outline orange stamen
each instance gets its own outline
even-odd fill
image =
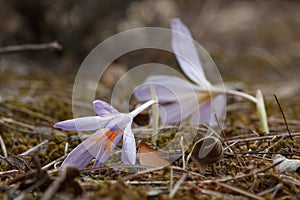
[[[102,143],[102,145],[106,147],[106,152],[111,152],[112,150],[112,145],[114,141],[117,134],[118,134],[118,130],[114,130],[114,131],[109,130],[106,132],[101,136],[97,138],[93,139],[93,143],[95,144],[106,137],[107,137],[107,140]]]

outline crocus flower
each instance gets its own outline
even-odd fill
[[[262,130],[268,132],[268,128],[265,108],[263,98],[260,91],[257,92],[257,98],[242,92],[231,90],[226,90],[220,85],[213,85],[207,80],[199,57],[195,45],[194,41],[189,30],[181,21],[182,20],[176,18],[171,20],[172,40],[172,48],[175,54],[177,60],[182,70],[194,83],[188,81],[179,77],[162,75],[148,77],[142,85],[136,88],[134,94],[138,101],[143,102],[148,101],[151,97],[150,87],[152,84],[155,88],[157,98],[160,103],[166,105],[160,108],[160,117],[163,124],[176,123],[180,122],[185,119],[189,119],[191,125],[198,125],[202,123],[213,126],[217,124],[216,118],[220,121],[225,115],[226,99],[225,94],[238,95],[251,101],[257,105],[259,117],[260,117]]]
[[[53,127],[65,130],[88,131],[97,131],[91,135],[74,149],[69,154],[62,164],[61,169],[65,164],[70,164],[80,169],[82,169],[88,165],[94,157],[95,161],[93,167],[101,166],[111,155],[114,149],[123,136],[122,155],[122,160],[124,164],[135,164],[136,158],[136,146],[134,136],[131,127],[133,119],[135,116],[148,107],[157,102],[153,100],[148,101],[129,113],[121,113],[109,104],[103,101],[96,100],[92,103],[97,116],[91,116],[72,119],[56,123]]]
[[[188,81],[179,77],[162,75],[148,77],[142,86],[140,86],[135,89],[135,96],[139,101],[143,102],[151,99],[150,90],[150,84],[154,85],[157,97],[160,103],[167,104],[160,109],[160,117],[163,124],[176,123],[181,121],[184,119],[189,118],[191,125],[197,125],[201,123],[212,125],[217,125],[214,114],[215,114],[219,120],[224,116],[225,112],[226,99],[224,93],[225,92],[219,92],[211,93],[210,90],[214,87],[206,78],[193,40],[190,32],[186,26],[178,19],[173,19],[171,22],[172,36],[172,47],[180,66],[184,72],[194,83]]]

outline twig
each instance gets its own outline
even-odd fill
[[[229,199],[227,200],[236,199],[241,199],[239,200],[243,199],[243,198],[228,194],[226,194],[210,190],[199,188],[199,191],[203,194],[214,196],[221,199]]]
[[[163,185],[168,184],[168,181],[152,180],[154,181],[126,181],[126,184],[135,185],[154,185],[152,184],[159,185]]]
[[[276,162],[269,166],[259,170],[255,170],[252,172],[247,174],[239,175],[238,175],[234,177],[230,177],[219,179],[213,180],[209,180],[199,181],[202,183],[211,183],[215,181],[220,182],[225,182],[238,179],[243,178],[244,178],[255,175],[256,174],[258,174],[268,170],[276,166],[285,160],[281,160],[277,162]]]
[[[169,190],[170,192],[173,187],[173,167],[171,167],[170,170],[170,179],[169,186]]]
[[[0,135],[0,142],[1,148],[3,152],[3,156],[5,157],[9,156],[7,154],[7,151],[6,146],[1,134]]]
[[[49,167],[62,160],[67,156],[65,155],[47,164],[40,169],[48,169]]]
[[[46,140],[41,143],[35,146],[20,154],[22,156],[27,155],[38,150],[38,149],[48,143],[48,140]]]
[[[0,172],[0,176],[2,176],[13,173],[18,172],[20,171],[18,170],[14,169],[12,170]]]
[[[169,198],[172,199],[178,190],[181,185],[184,181],[186,179],[187,175],[185,172],[177,182],[172,190],[170,191]]]
[[[181,168],[176,166],[171,166],[172,169],[175,170],[181,171],[187,173],[191,175],[194,175],[202,178],[206,178],[204,175],[191,171],[184,169]]]
[[[68,148],[69,144],[70,143],[66,142],[64,151],[64,155],[67,155]]]
[[[182,160],[183,164],[181,165],[183,165],[183,169],[187,168],[186,167],[185,158],[185,153],[183,141],[183,137],[182,135],[180,139],[180,143],[182,154]]]
[[[278,143],[282,141],[284,138],[285,137],[281,137],[279,140],[274,143],[264,150],[266,153],[269,152],[270,149],[277,145],[278,145]],[[264,156],[262,157],[264,157],[268,154],[264,154]],[[276,136],[273,138],[276,139]]]
[[[286,119],[285,115],[278,99],[276,95],[274,94],[275,99],[277,103],[281,113],[284,120],[284,122],[286,126],[286,128],[289,134],[290,139],[293,141],[293,138],[292,138],[290,130]]]
[[[277,184],[275,187],[271,188],[270,188],[259,193],[258,194],[259,196],[263,196],[270,193],[274,191],[273,196],[274,194],[275,193],[276,195],[275,191],[276,193],[281,187],[282,189],[283,184],[281,183]],[[274,199],[273,197],[272,199]]]
[[[293,184],[298,185],[296,186],[300,186],[300,181],[290,176],[285,175],[281,174],[279,176],[284,179],[288,181]]]
[[[264,198],[255,194],[249,192],[238,188],[232,186],[224,183],[219,182],[215,182],[219,185],[226,188],[239,193],[248,197],[259,200],[264,200]]]
[[[53,42],[37,44],[30,44],[18,45],[3,47],[0,48],[0,54],[4,54],[13,53],[24,51],[33,51],[42,50],[51,49],[58,50],[62,50],[62,45],[55,41]]]
[[[134,174],[126,176],[121,178],[121,181],[126,182],[124,181],[129,180],[135,177],[149,173],[161,170],[165,168],[165,166],[161,166],[163,167],[152,168],[138,172]]]
[[[234,142],[238,141],[239,142],[246,142],[260,140],[268,139],[272,139],[274,136],[279,137],[285,137],[290,135],[288,133],[284,133],[282,134],[275,134],[271,135],[271,134],[263,136],[257,137],[248,138],[240,139],[229,139],[228,141],[233,143]],[[300,136],[300,133],[291,133],[292,138],[293,137],[298,136]]]
[[[49,116],[47,116],[39,112],[36,112],[27,108],[14,106],[15,105],[5,104],[5,107],[14,111],[20,112],[28,115],[31,116],[37,117],[51,123],[53,123],[57,120]]]

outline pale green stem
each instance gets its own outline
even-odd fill
[[[262,132],[263,130],[265,133],[269,133],[269,129],[267,120],[267,116],[264,102],[263,96],[260,90],[257,90],[256,94],[257,104],[256,102],[257,112],[260,119]]]
[[[152,105],[152,118],[153,116],[152,121],[153,119],[152,124],[152,144],[156,145],[158,137],[158,128],[159,118],[158,107],[158,103],[157,103],[156,103]],[[157,102],[157,97],[155,91],[155,89],[153,85],[151,85],[151,94],[152,100],[156,101]]]
[[[200,89],[199,91],[204,91],[212,93],[218,93],[222,94],[223,93],[227,94],[236,95],[246,99],[256,104],[257,110],[258,115],[260,120],[262,132],[263,130],[265,133],[269,133],[269,130],[267,120],[267,116],[264,101],[263,96],[260,90],[258,90],[255,97],[246,93],[241,92],[233,90],[223,90],[216,88],[213,87],[208,90],[204,90]]]
[[[206,89],[201,89],[197,90],[200,91],[212,93],[216,93],[223,94],[221,93],[227,94],[236,95],[246,99],[256,104],[257,103],[257,99],[253,96],[246,93],[233,90],[225,90],[213,87],[212,88]]]

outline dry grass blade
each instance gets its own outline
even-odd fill
[[[20,154],[21,156],[28,155],[36,151],[41,147],[47,144],[48,142],[48,140],[46,140],[41,143],[35,146]]]
[[[121,178],[121,181],[126,181],[139,176],[142,175],[153,172],[162,170],[164,169],[164,165],[163,167],[160,167],[152,168],[138,172],[134,174],[129,175]]]
[[[14,170],[16,169],[12,170],[0,172],[0,176],[2,176],[14,173],[19,172],[19,170]]]
[[[292,135],[291,137],[291,132],[288,125],[286,118],[280,103],[276,95],[274,95],[275,99],[277,103],[281,113],[284,120],[285,125],[287,130],[289,134],[290,139],[293,140]]]
[[[277,184],[275,187],[271,188],[270,188],[264,191],[259,193],[258,195],[261,196],[263,196],[272,192],[273,192],[274,195],[274,192],[278,191],[279,189],[283,187],[283,184],[281,183]]]
[[[62,50],[62,45],[54,41],[54,42],[38,44],[30,44],[18,45],[3,47],[0,48],[0,54],[4,54],[13,53],[24,51],[31,51],[44,50],[49,49]]]
[[[181,185],[185,180],[187,176],[187,175],[185,172],[177,182],[171,191],[170,190],[169,198],[172,199],[180,187]]]
[[[4,141],[0,133],[0,142],[1,148],[3,152],[3,156],[6,157],[8,156],[6,146]]]
[[[260,200],[264,200],[264,198],[255,194],[249,192],[238,188],[232,186],[224,183],[217,182],[215,182],[219,185],[226,188],[239,193],[245,196],[255,199]]]

